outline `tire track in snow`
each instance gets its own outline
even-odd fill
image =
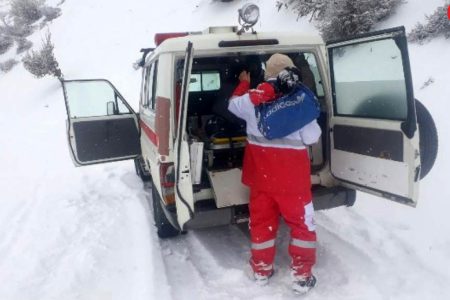
[[[133,186],[133,181],[139,183],[139,178],[125,169],[116,167],[105,170],[94,168],[80,170],[79,177],[64,178],[63,190],[57,185],[39,185],[36,194],[14,217],[18,222],[16,230],[10,232],[16,242],[4,244],[0,258],[0,283],[0,299],[127,299],[144,299],[165,297],[164,291],[158,291],[154,285],[152,259],[153,248],[147,214],[148,209],[141,186]],[[47,182],[56,182],[61,178],[54,174]]]
[[[0,257],[5,258],[9,257],[12,252],[13,254],[18,247],[20,247],[20,239],[23,235],[30,227],[31,215],[39,211],[36,208],[40,206],[45,194],[42,190],[43,189],[42,185],[39,185],[34,188],[35,199],[30,197],[23,203],[19,203],[17,206],[17,210],[14,210],[10,216],[1,224],[0,228],[9,228],[9,229],[2,238],[0,245]],[[6,260],[0,260],[0,270],[2,269],[2,265]],[[6,223],[9,223],[9,226],[5,226]]]
[[[166,271],[172,291],[173,299],[293,299],[298,299],[298,296],[293,293],[290,288],[289,258],[287,254],[287,248],[289,240],[289,229],[281,223],[277,244],[278,248],[275,263],[276,272],[270,282],[269,286],[260,287],[250,280],[247,275],[250,243],[247,236],[236,226],[228,226],[192,231],[182,236],[167,240],[162,240],[161,244]],[[323,294],[312,291],[310,295],[311,299],[323,299]]]
[[[96,254],[105,249],[104,236],[111,227],[114,219],[118,217],[118,199],[99,194],[96,190],[102,190],[98,183],[93,181],[87,176],[83,176],[83,191],[66,199],[62,199],[59,208],[53,206],[51,202],[44,203],[43,207],[35,207],[37,212],[49,211],[53,208],[60,209],[60,213],[67,217],[67,223],[60,223],[56,220],[41,220],[37,222],[30,217],[28,221],[33,226],[40,225],[53,229],[46,232],[37,231],[37,236],[41,236],[42,244],[32,246],[36,252],[36,256],[27,267],[28,271],[24,276],[21,284],[24,290],[40,298],[57,298],[60,291],[73,291],[71,297],[78,298],[82,293],[83,287],[87,286],[91,274],[96,268],[97,259]],[[58,289],[52,287],[57,281]],[[51,213],[49,216],[55,218]],[[24,254],[23,250],[18,252]]]
[[[248,241],[244,234],[237,228],[232,226],[190,231],[186,234],[173,239],[161,241],[161,245],[165,264],[174,299],[239,299],[239,290],[242,286],[242,282],[251,283],[244,273],[242,265],[246,265]]]
[[[318,280],[317,287],[308,294],[308,299],[406,299],[420,295],[424,298],[442,298],[442,292],[445,282],[440,276],[424,266],[402,241],[382,226],[374,224],[348,208],[348,224],[341,225],[338,219],[329,217],[323,212],[317,214],[318,250],[318,260],[314,270]],[[185,235],[172,239],[160,241],[167,275],[174,299],[298,299],[290,290],[289,258],[287,252],[289,240],[289,228],[281,221],[277,242],[277,253],[275,263],[276,272],[269,285],[265,287],[256,286],[245,274],[249,252],[249,242],[247,237],[234,226],[229,226],[192,231]]]

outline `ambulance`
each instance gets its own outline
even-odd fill
[[[156,48],[142,49],[140,99],[138,113],[131,107],[112,83],[105,79],[63,80],[62,84],[67,112],[67,132],[70,152],[76,167],[125,160],[134,160],[137,174],[151,186],[153,214],[160,238],[172,237],[186,230],[246,222],[248,218],[248,188],[241,183],[242,160],[246,143],[245,124],[227,111],[228,100],[238,81],[239,72],[246,68],[251,73],[253,86],[261,81],[267,59],[274,53],[283,53],[292,58],[319,100],[321,112],[318,122],[322,130],[322,137],[316,144],[309,146],[313,199],[315,210],[354,205],[357,190],[413,207],[417,205],[420,181],[431,169],[437,154],[437,133],[432,117],[423,105],[414,98],[407,42],[403,26],[325,43],[320,36],[293,32],[257,32],[252,28],[259,16],[258,6],[247,5],[239,11],[241,26],[213,27],[197,32],[160,33],[155,35]]]

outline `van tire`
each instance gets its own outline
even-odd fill
[[[347,191],[346,200],[346,206],[349,207],[353,206],[356,200],[356,190],[352,189],[348,189]]]
[[[426,108],[417,98],[415,102],[416,108],[417,121],[419,129],[420,145],[419,143],[420,150],[421,170],[420,175],[420,179],[422,179],[429,173],[433,166],[437,157],[438,149],[438,135],[436,127],[433,119],[430,113]]]
[[[140,177],[143,182],[147,182],[151,181],[151,177],[150,173],[146,170],[144,168],[144,162],[142,156],[140,156],[134,159],[134,161],[136,174]]]
[[[159,238],[163,239],[173,237],[179,235],[180,232],[174,227],[172,225],[167,218],[163,210],[160,196],[153,183],[152,185],[152,201],[154,221],[157,228],[157,233]]]

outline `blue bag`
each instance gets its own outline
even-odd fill
[[[320,105],[317,98],[311,90],[299,82],[289,94],[285,95],[274,101],[255,106],[255,111],[259,130],[265,138],[270,140],[284,137],[300,129],[315,119],[319,118],[320,112]]]

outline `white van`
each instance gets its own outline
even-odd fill
[[[275,52],[288,54],[309,79],[308,84],[318,97],[322,112],[319,121],[323,134],[319,142],[309,148],[315,210],[354,204],[356,189],[411,206],[417,205],[419,181],[432,168],[437,152],[437,131],[429,113],[414,97],[405,31],[402,27],[385,30],[325,44],[320,37],[294,33],[244,32],[234,27],[214,27],[201,32],[159,34],[155,36],[156,49],[143,49],[141,95],[139,114],[135,112],[111,83],[106,80],[66,80],[62,82],[68,117],[67,133],[71,153],[76,167],[134,158],[138,174],[145,180],[151,180],[155,221],[160,237],[169,237],[190,229],[243,222],[248,219],[248,190],[240,181],[243,152],[246,143],[245,124],[229,115],[226,104],[241,70],[247,67],[252,73],[252,85],[257,85],[266,60]]]

